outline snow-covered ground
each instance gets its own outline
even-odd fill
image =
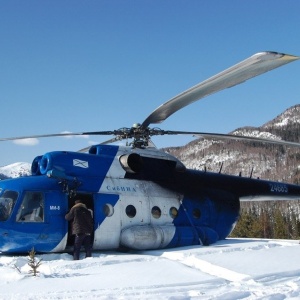
[[[53,254],[37,255],[37,259],[42,259],[39,276],[35,277],[29,274],[28,257],[24,256],[0,256],[0,299],[150,299],[223,299],[300,299],[300,246],[299,241],[273,240],[228,239],[208,247],[199,246],[164,250],[137,252],[94,252],[92,258],[82,259],[74,262],[70,254]]]

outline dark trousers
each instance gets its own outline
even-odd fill
[[[74,260],[79,260],[81,247],[84,246],[86,257],[91,257],[91,247],[92,249],[91,242],[91,235],[85,234],[77,234],[76,236],[75,234],[74,252],[73,256]]]

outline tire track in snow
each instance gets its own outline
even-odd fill
[[[225,279],[226,280],[234,282],[245,281],[253,280],[253,278],[249,275],[241,273],[236,272],[216,265],[214,265],[204,260],[197,258],[194,256],[190,256],[186,257],[180,253],[164,252],[161,256],[170,260],[176,261],[180,263],[193,268],[210,275]]]

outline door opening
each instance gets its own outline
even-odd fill
[[[91,210],[93,216],[94,212],[94,205],[93,196],[94,195],[90,194],[79,193],[75,195],[77,196],[68,199],[68,209],[70,210],[74,205],[76,200],[82,200],[82,202],[86,205],[87,209]],[[73,234],[72,236],[72,222],[68,222],[68,235],[67,246],[72,246],[74,245],[74,241],[75,239]],[[92,236],[92,241],[94,241],[94,232]]]

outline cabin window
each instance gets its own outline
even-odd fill
[[[159,207],[158,206],[154,206],[151,211],[153,217],[157,219],[160,218],[161,214],[161,211]]]
[[[126,215],[130,218],[134,218],[136,214],[136,208],[132,205],[128,205],[126,208]]]
[[[193,216],[195,219],[199,219],[201,217],[201,213],[199,209],[198,208],[194,208],[196,209],[193,209]]]
[[[174,219],[177,217],[178,213],[178,212],[177,208],[173,207],[171,207],[169,211],[169,214],[173,220]]]
[[[16,220],[19,222],[43,222],[44,220],[44,195],[40,192],[26,192],[23,199],[22,203],[17,214]]]
[[[112,205],[107,203],[107,205],[106,203],[103,207],[103,211],[105,215],[105,216],[110,217],[113,215],[114,211],[114,209]]]
[[[13,191],[6,190],[1,196],[0,199],[0,221],[6,221],[10,216],[13,210],[18,194],[17,192]]]

